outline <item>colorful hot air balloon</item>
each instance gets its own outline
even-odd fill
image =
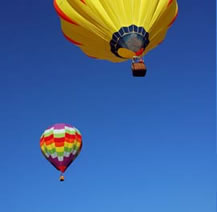
[[[42,152],[45,157],[55,168],[61,172],[60,181],[64,180],[63,174],[68,167],[76,158],[80,152],[80,151],[82,147],[82,137],[78,129],[67,124],[56,124],[52,126],[45,130],[40,139],[40,147]]]
[[[174,21],[178,12],[177,0],[54,0],[54,6],[60,18],[63,33],[66,38],[81,49],[85,54],[93,58],[108,60],[114,62],[120,62],[137,57],[142,57],[149,51],[161,43],[164,39],[167,31]]]

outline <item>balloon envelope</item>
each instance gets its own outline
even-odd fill
[[[177,0],[54,0],[54,6],[60,18],[62,31],[65,37],[80,48],[86,55],[95,58],[107,60],[114,62],[121,62],[130,59],[134,56],[144,56],[149,51],[161,43],[164,39],[167,31],[174,21],[178,12]]]
[[[56,124],[52,126],[45,130],[40,139],[40,147],[43,154],[48,161],[57,169],[63,173],[67,168],[76,158],[80,152],[82,145],[82,138],[80,133],[79,130],[72,126],[67,124]]]

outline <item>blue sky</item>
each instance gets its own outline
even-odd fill
[[[1,20],[0,81],[1,90],[0,94],[1,102],[0,106],[1,150],[0,210],[6,212],[42,212],[46,211],[107,212],[211,212],[215,212],[215,117],[215,5],[215,1],[187,0],[179,1],[179,15],[175,23],[168,33],[165,42],[145,56],[148,72],[146,78],[135,78],[131,77],[130,62],[115,64],[88,58],[76,47],[67,41],[62,35],[58,18],[54,10],[52,1],[21,1],[14,0],[13,3],[6,1],[2,2]],[[40,135],[50,124],[65,122],[76,126],[83,135],[83,149],[80,155],[65,174],[65,183],[58,182],[59,173],[42,157],[39,146]]]

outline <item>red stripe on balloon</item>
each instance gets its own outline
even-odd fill
[[[79,24],[76,22],[72,20],[71,19],[71,18],[66,15],[59,7],[56,2],[56,0],[54,0],[53,5],[54,3],[54,7],[57,13],[61,18],[70,23],[78,26]]]
[[[173,0],[169,0],[168,3],[167,8],[173,1]]]
[[[68,40],[74,44],[79,46],[84,45],[80,43],[74,40],[73,40],[63,33],[63,34],[67,40]]]
[[[61,138],[54,138],[54,142],[57,143],[55,142],[60,143],[65,141],[65,138],[63,137]]]
[[[67,134],[69,135],[65,135],[67,136],[65,137],[67,142],[69,143],[73,143],[75,140],[75,135],[73,135]]]
[[[85,0],[79,0],[83,3],[86,4]]]
[[[65,137],[71,139],[75,139],[75,135],[69,134],[70,133],[65,133]]]
[[[66,138],[70,138],[70,134],[69,133],[65,133],[65,136]]]
[[[136,56],[138,56],[142,55],[143,51],[144,53],[144,48],[141,48],[140,50],[136,52]]]
[[[40,140],[40,146],[42,146],[44,142],[44,137],[41,137]]]
[[[44,137],[45,142],[46,141],[50,140],[54,138],[52,133],[50,136]]]
[[[75,135],[71,135],[70,138],[70,142],[74,142],[76,138],[76,136]]]
[[[177,13],[174,18],[173,18],[171,22],[168,26],[169,27],[173,24],[177,17],[178,13]]]

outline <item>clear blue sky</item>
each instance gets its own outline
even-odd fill
[[[62,36],[59,20],[54,10],[52,1],[13,0],[1,2],[0,79],[0,118],[1,140],[0,211],[9,212],[58,212],[62,211],[93,212],[215,212],[215,206],[215,77],[215,1],[189,0],[179,0],[179,16],[167,35],[165,42],[147,55],[145,59],[148,69],[147,78],[135,78],[131,77],[130,62],[116,64],[90,59]],[[59,174],[42,156],[39,146],[39,139],[42,132],[50,125],[59,122],[65,122],[76,126],[83,135],[83,149],[80,155],[67,171],[64,184],[58,181]]]

